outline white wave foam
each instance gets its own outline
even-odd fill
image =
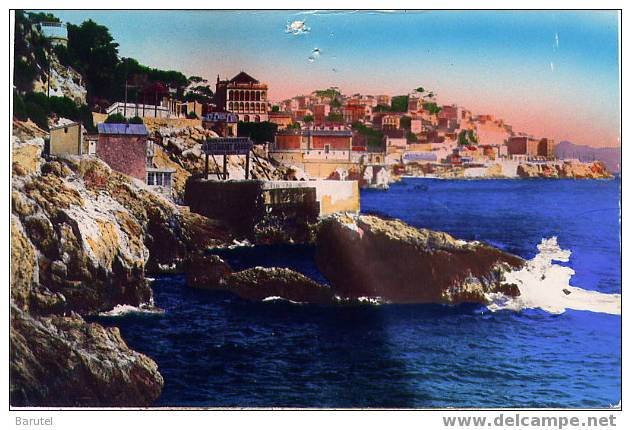
[[[269,296],[262,299],[262,302],[278,302],[276,301],[288,302],[294,304],[302,304],[303,302],[289,300],[280,296]]]
[[[612,314],[621,314],[621,294],[607,294],[571,286],[570,279],[575,273],[573,269],[553,263],[553,261],[568,262],[571,254],[571,250],[564,250],[559,247],[556,236],[543,240],[537,247],[539,252],[534,258],[528,261],[522,269],[505,273],[506,282],[517,285],[521,293],[519,297],[512,298],[499,294],[492,294],[486,295],[493,303],[487,307],[492,311],[503,309],[518,310],[528,308],[539,308],[551,313],[563,313],[566,309],[570,309]]]
[[[102,312],[98,314],[99,316],[112,317],[116,317],[123,316],[129,314],[135,313],[154,314],[161,314],[165,311],[157,307],[152,304],[146,303],[148,304],[142,304],[138,306],[126,305],[117,305],[112,309],[108,311]]]

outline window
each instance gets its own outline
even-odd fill
[[[68,133],[68,127],[64,127],[64,133]]]

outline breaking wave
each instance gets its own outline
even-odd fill
[[[537,247],[540,252],[532,259],[527,261],[522,269],[509,272],[505,274],[506,282],[517,285],[521,293],[518,297],[508,297],[501,294],[490,294],[486,297],[493,302],[487,307],[492,311],[505,309],[517,311],[528,308],[539,308],[545,311],[558,314],[570,309],[612,314],[621,314],[621,294],[608,294],[574,287],[570,285],[570,279],[576,272],[572,269],[552,262],[568,262],[572,251],[560,249],[555,236],[547,239],[543,239]]]
[[[165,311],[161,309],[150,303],[146,303],[138,306],[126,305],[117,305],[111,310],[99,313],[98,315],[102,317],[118,317],[130,314],[161,314]]]

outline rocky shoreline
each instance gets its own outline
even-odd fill
[[[220,223],[190,212],[149,190],[143,183],[113,171],[99,159],[68,157],[42,159],[43,139],[17,130],[13,145],[11,240],[11,332],[10,399],[13,406],[148,406],[159,396],[163,382],[156,365],[151,359],[128,348],[117,330],[86,322],[82,317],[110,310],[118,305],[138,306],[152,303],[152,292],[145,277],[147,273],[179,268],[187,256],[208,247],[232,243],[231,231]]]
[[[198,215],[151,190],[141,182],[113,171],[99,159],[84,157],[41,157],[44,144],[40,131],[17,126],[13,143],[11,239],[11,272],[10,399],[13,406],[149,406],[159,397],[164,381],[154,360],[129,348],[118,330],[85,321],[85,317],[112,310],[118,306],[152,306],[153,294],[146,277],[149,273],[184,272],[190,288],[221,289],[252,301],[280,298],[294,302],[328,305],[369,300],[396,303],[488,303],[489,294],[520,295],[516,286],[505,283],[503,273],[523,266],[523,259],[480,243],[460,241],[444,233],[415,228],[396,220],[386,220],[372,216],[339,214],[330,216],[310,226],[309,241],[315,246],[317,266],[331,284],[326,286],[288,268],[251,268],[237,272],[209,249],[226,248],[242,237],[224,223]],[[179,160],[165,149],[165,160]],[[257,238],[266,244],[271,238]]]

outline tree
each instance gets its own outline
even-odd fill
[[[461,130],[458,136],[458,144],[462,146],[467,146],[478,143],[478,138],[474,130],[470,129],[471,130]]]
[[[408,143],[409,142],[418,142],[418,138],[415,134],[410,131],[408,131],[406,135]]]
[[[391,110],[390,106],[379,104],[373,108],[373,112],[387,112]]]
[[[401,96],[396,96],[392,97],[391,104],[391,110],[394,112],[406,112],[408,109],[408,103],[409,97],[406,95],[399,95]]]
[[[305,115],[303,118],[303,122],[307,123],[311,123],[315,120],[314,119],[313,115]]]
[[[337,98],[333,98],[330,103],[330,107],[335,108],[339,108],[343,105],[341,103]]]
[[[135,116],[129,120],[129,124],[144,124],[144,122],[142,118],[138,116]]]
[[[383,148],[383,134],[381,131],[370,128],[358,121],[357,121],[352,124],[353,131],[354,130],[366,137],[367,146],[373,149],[382,150]]]
[[[278,126],[277,124],[269,122],[238,122],[238,136],[245,137],[249,137],[257,143],[261,144],[274,141],[274,136],[277,130]]]
[[[272,105],[271,112],[280,112],[280,107],[278,105],[274,105],[273,107]]]
[[[404,129],[410,130],[411,128],[411,122],[412,118],[408,116],[402,116],[400,120],[400,127]]]
[[[337,112],[330,112],[328,116],[326,118],[327,121],[332,122],[343,122],[343,116],[341,113]]]
[[[126,124],[127,123],[127,119],[120,113],[110,114],[106,119],[105,122],[106,123]]]
[[[73,67],[84,75],[87,85],[89,97],[108,97],[113,91],[113,78],[119,62],[118,53],[118,43],[115,43],[107,27],[98,24],[90,19],[79,25],[68,24],[67,28],[68,34],[68,55]]]
[[[442,108],[438,106],[435,102],[428,102],[430,103],[425,103],[423,104],[423,108],[429,112],[430,114],[435,115],[442,111]]]

